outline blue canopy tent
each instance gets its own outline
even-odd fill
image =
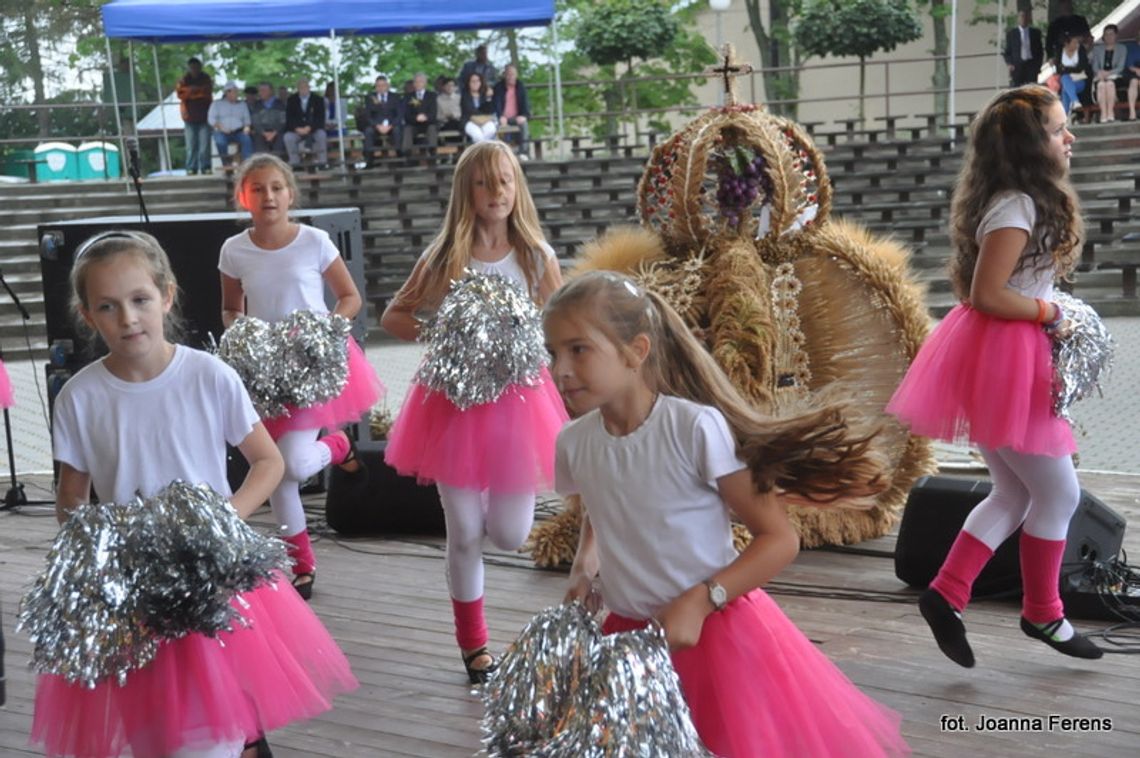
[[[552,25],[554,36],[556,111],[559,136],[562,132],[562,111],[557,29],[554,25],[554,0],[466,0],[460,4],[452,0],[113,0],[100,8],[107,42],[108,64],[111,68],[110,38],[145,41],[154,44],[177,42],[329,36],[333,41],[334,84],[340,93],[336,35],[388,34]],[[112,94],[118,119],[118,95],[112,74]],[[122,126],[118,126],[122,143]]]

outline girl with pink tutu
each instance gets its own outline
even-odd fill
[[[227,328],[244,313],[268,322],[280,321],[297,310],[328,313],[323,291],[327,283],[337,302],[332,312],[351,320],[360,310],[363,301],[343,260],[326,232],[290,220],[289,211],[297,197],[296,180],[290,167],[272,154],[258,154],[242,163],[235,179],[235,203],[252,214],[252,227],[224,242],[218,267],[221,273],[223,321]],[[306,408],[290,408],[286,414],[262,420],[285,458],[285,476],[268,499],[294,560],[294,585],[305,600],[310,599],[317,570],[300,494],[300,484],[332,463],[351,473],[361,471],[352,439],[336,427],[358,421],[381,397],[383,386],[355,340],[348,336],[348,378],[342,393],[326,402]],[[318,438],[322,428],[335,430]]]
[[[14,395],[9,376],[3,361],[0,361],[0,408],[11,408],[14,404]]]
[[[994,489],[970,514],[936,577],[920,597],[919,606],[941,650],[956,663],[971,668],[975,661],[961,617],[971,595],[972,584],[999,545],[1021,526],[1020,559],[1023,590],[1021,630],[1066,655],[1098,659],[1103,652],[1069,625],[1058,593],[1059,575],[1069,523],[1081,495],[1071,456],[1077,448],[1069,424],[1053,413],[1053,371],[1050,334],[1063,324],[1065,314],[1051,299],[1055,279],[1070,272],[1082,247],[1083,226],[1078,199],[1067,175],[1073,139],[1058,97],[1045,88],[1031,85],[1005,91],[991,100],[974,121],[963,167],[952,202],[951,238],[955,251],[950,274],[961,303],[950,311],[923,345],[887,408],[916,434],[977,445],[990,471]]]
[[[104,501],[126,503],[136,492],[150,496],[176,479],[205,484],[227,497],[243,519],[257,509],[280,480],[284,464],[235,372],[212,355],[167,341],[163,324],[175,306],[177,286],[167,255],[149,234],[116,231],[99,234],[80,247],[71,276],[77,309],[84,320],[106,344],[110,354],[80,371],[64,386],[55,403],[53,426],[54,455],[60,466],[56,512],[61,524],[78,505],[91,501],[92,487]],[[319,620],[283,581],[242,594],[231,604],[249,623],[212,639],[197,633],[161,644],[152,663],[128,674],[124,684],[110,676],[90,688],[54,674],[38,678],[31,738],[51,755],[99,758],[127,753],[136,758],[196,757],[225,758],[268,752],[263,733],[329,710],[334,696],[358,686],[346,659]],[[226,442],[237,447],[251,465],[247,477],[232,496],[226,476]]]
[[[557,492],[580,495],[586,511],[566,597],[596,611],[602,601],[609,610],[604,634],[643,628],[653,619],[662,624],[697,733],[711,752],[728,758],[903,754],[909,751],[899,732],[900,717],[860,692],[795,626],[760,587],[778,574],[798,553],[798,539],[774,488],[823,499],[839,490],[857,495],[874,493],[880,466],[866,456],[867,437],[854,437],[840,419],[840,408],[829,406],[776,420],[754,412],[668,303],[621,274],[598,271],[575,278],[551,298],[545,310],[545,335],[553,360],[552,373],[575,419],[558,436],[555,469]],[[734,514],[753,532],[752,542],[738,555],[733,545],[730,515]]]
[[[385,460],[399,472],[437,485],[444,511],[447,535],[447,577],[452,601],[458,644],[471,684],[482,683],[495,667],[487,648],[488,635],[483,608],[483,576],[482,543],[485,534],[500,550],[518,550],[532,527],[536,492],[551,485],[555,437],[568,417],[545,367],[533,385],[513,384],[494,401],[460,410],[445,394],[414,383],[389,434]],[[411,342],[420,335],[419,312],[437,309],[452,283],[462,278],[466,270],[500,275],[514,281],[539,305],[562,284],[558,260],[543,236],[534,205],[516,156],[502,142],[490,141],[466,148],[456,165],[450,199],[442,229],[415,266],[409,278],[385,310],[380,324],[392,335]]]

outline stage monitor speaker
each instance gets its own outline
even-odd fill
[[[445,533],[444,516],[437,489],[433,486],[419,484],[414,477],[401,476],[383,461],[384,444],[364,442],[359,445],[358,458],[367,470],[367,475],[347,474],[338,467],[331,467],[326,502],[326,521],[330,527],[345,536],[379,536],[395,534],[440,535]]]
[[[113,230],[145,231],[156,237],[169,257],[181,290],[181,310],[186,328],[184,343],[197,348],[206,347],[222,334],[220,277],[217,267],[222,243],[248,226],[249,213],[154,214],[147,224],[137,216],[99,217],[39,224],[40,260],[45,303],[47,336],[55,364],[60,364],[72,373],[100,355],[90,341],[77,329],[71,302],[70,276],[76,250],[85,240],[98,233]],[[341,254],[362,297],[365,291],[364,262],[360,212],[357,208],[297,210],[293,215],[296,220],[327,232]],[[354,322],[353,333],[362,342],[367,330],[367,308],[362,308]],[[326,298],[330,305],[336,301],[326,288]]]
[[[991,483],[984,481],[935,476],[927,476],[919,479],[910,491],[898,532],[895,551],[895,575],[910,586],[924,588],[933,580],[970,511],[990,493]],[[1113,559],[1121,550],[1125,525],[1125,519],[1086,490],[1081,490],[1081,500],[1070,523],[1061,572],[1061,590],[1068,590],[1068,577],[1081,574],[1093,563]],[[1021,591],[1021,578],[1019,560],[1019,529],[1000,545],[992,558],[975,582],[974,595],[979,596]]]

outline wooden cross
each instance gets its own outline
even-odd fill
[[[736,104],[735,77],[752,72],[753,68],[750,64],[741,62],[736,59],[735,50],[731,43],[725,43],[721,49],[721,66],[707,67],[704,72],[721,75],[724,81],[725,105],[731,106]]]

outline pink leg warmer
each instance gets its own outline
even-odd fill
[[[456,637],[459,647],[464,650],[474,650],[487,644],[488,634],[484,613],[484,605],[483,596],[475,600],[466,602],[452,599],[453,610],[456,629]]]
[[[296,575],[313,573],[315,569],[315,556],[313,552],[308,531],[304,530],[294,535],[282,538],[288,545],[288,552],[294,560],[293,573]]]
[[[1034,624],[1048,623],[1063,617],[1064,611],[1059,595],[1059,575],[1066,541],[1041,539],[1022,531],[1019,544],[1023,591],[1023,617]]]
[[[936,577],[929,586],[943,596],[957,611],[962,612],[970,600],[973,583],[993,554],[992,550],[984,543],[965,530],[960,531]]]

